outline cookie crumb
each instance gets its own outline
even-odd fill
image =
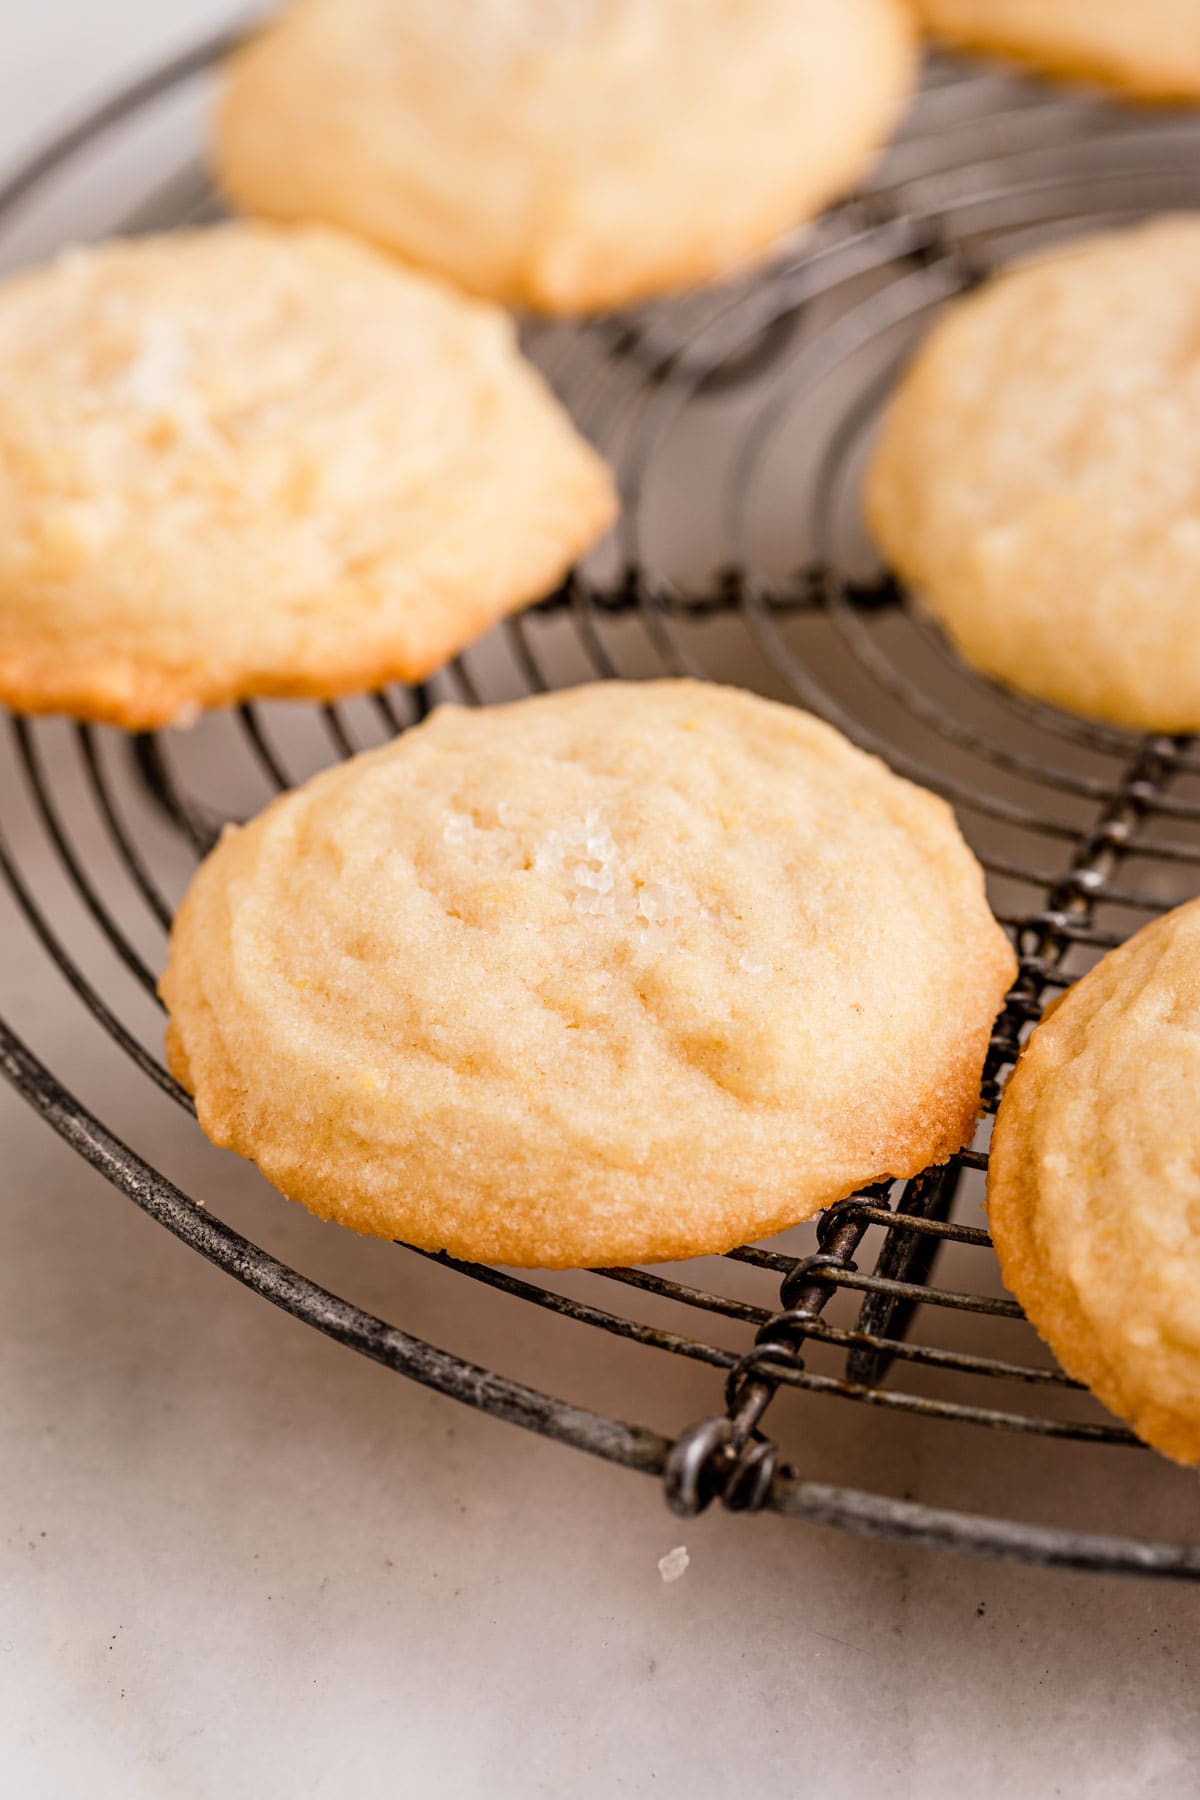
[[[678,1545],[658,1560],[658,1568],[664,1584],[670,1584],[680,1579],[687,1570],[690,1560],[686,1547]]]

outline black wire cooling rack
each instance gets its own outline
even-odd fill
[[[933,64],[909,121],[870,185],[797,239],[755,279],[592,324],[529,326],[526,346],[620,474],[625,510],[612,542],[542,605],[507,624],[428,685],[325,707],[251,706],[206,720],[197,732],[139,736],[9,718],[0,871],[27,930],[121,1057],[188,1115],[192,1103],[164,1068],[150,1004],[174,903],[222,823],[327,762],[404,730],[443,696],[477,703],[598,676],[682,673],[732,680],[809,707],[952,803],[989,874],[993,903],[1016,941],[1021,970],[990,1045],[984,1101],[993,1110],[1022,1035],[1046,1002],[1132,929],[1194,893],[1200,857],[1200,753],[1182,739],[1129,737],[1003,692],[965,670],[871,557],[856,502],[865,446],[897,368],[939,304],[1037,243],[1200,201],[1200,118],[1142,113],[961,63]],[[1119,1536],[963,1511],[807,1479],[779,1445],[790,1389],[858,1403],[864,1432],[880,1412],[1070,1445],[1072,1487],[1103,1484],[1106,1454],[1149,1456],[1054,1365],[1001,1286],[979,1210],[988,1131],[950,1165],[852,1197],[773,1248],[748,1248],[680,1270],[613,1269],[555,1283],[437,1258],[469,1282],[645,1349],[639,1397],[664,1352],[711,1369],[711,1414],[673,1438],[601,1414],[466,1361],[339,1297],[235,1231],[123,1141],[0,1021],[0,1063],[13,1085],[82,1156],[175,1235],[272,1303],[382,1364],[493,1415],[660,1479],[676,1512],[692,1515],[713,1500],[894,1538],[1058,1565],[1198,1578],[1200,1546],[1144,1541],[1126,1516]],[[17,263],[61,243],[64,187],[88,234],[199,222],[217,212],[196,144],[210,69],[229,43],[209,42],[124,90],[29,161],[0,192],[0,256]],[[100,980],[43,891],[49,866],[112,955]],[[90,189],[99,168],[123,200],[98,202]]]

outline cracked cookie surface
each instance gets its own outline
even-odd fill
[[[981,872],[942,802],[896,777],[813,717],[730,688],[666,681],[600,684],[474,712],[447,707],[391,745],[326,772],[225,838],[200,870],[176,922],[162,992],[170,1013],[168,1056],[211,1138],[251,1158],[285,1194],[353,1228],[474,1259],[550,1267],[680,1258],[725,1249],[784,1228],[876,1176],[911,1174],[955,1151],[972,1133],[990,1027],[1015,964],[984,899]]]

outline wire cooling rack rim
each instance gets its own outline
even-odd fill
[[[65,1090],[0,1019],[0,1070],[27,1102],[89,1164],[174,1236],[258,1295],[327,1336],[437,1392],[500,1419],[639,1473],[662,1477],[673,1443],[659,1434],[579,1408],[469,1363],[362,1310],[290,1268],[203,1208],[136,1154]],[[777,1468],[766,1502],[769,1509],[800,1520],[918,1546],[1086,1571],[1200,1580],[1200,1551],[1189,1547],[1009,1522],[834,1485],[806,1481],[788,1467]]]
[[[651,1430],[602,1416],[468,1362],[349,1303],[280,1261],[224,1223],[162,1175],[75,1098],[5,1022],[0,1019],[0,1069],[19,1094],[89,1164],[180,1240],[272,1304],[373,1360],[458,1401],[621,1466],[671,1480],[672,1459],[686,1470],[691,1440],[707,1456],[717,1418],[673,1441]],[[748,1459],[745,1502],[800,1519],[901,1542],[1068,1568],[1200,1580],[1200,1548],[1015,1522],[807,1480],[772,1455]],[[236,28],[208,38],[120,88],[30,154],[0,186],[0,215],[9,215],[70,159],[143,106],[208,69],[243,36]],[[867,1197],[831,1211],[822,1245],[856,1242],[868,1224],[897,1216]],[[853,1264],[825,1251],[786,1273],[802,1312],[805,1284],[838,1278],[853,1283]],[[753,1392],[769,1362],[770,1344],[734,1365],[730,1401]],[[27,905],[20,874],[0,841],[0,863],[11,891],[38,936],[37,912]],[[874,1291],[892,1311],[905,1302],[906,1282],[875,1280]],[[787,1271],[791,1261],[768,1252],[744,1251],[739,1255]],[[664,1293],[674,1284],[627,1270],[625,1276]],[[36,770],[23,721],[14,725],[29,768]],[[917,1216],[903,1236],[935,1231],[932,1222]],[[153,911],[163,913],[151,881],[142,890]],[[765,610],[757,629],[770,633],[775,623]],[[142,1053],[143,1071],[156,1079],[156,1064]],[[959,1227],[957,1236],[986,1241],[983,1234]],[[1105,1429],[1097,1434],[1117,1442],[1129,1435]],[[935,1188],[944,1176],[932,1170],[926,1182]],[[1013,1371],[1022,1379],[1039,1378],[1039,1371]],[[91,739],[83,732],[84,755],[92,755]],[[508,1278],[480,1270],[498,1286]],[[941,1236],[955,1236],[955,1227],[937,1226]],[[753,1431],[742,1450],[757,1451]]]

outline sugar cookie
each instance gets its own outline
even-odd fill
[[[213,1140],[251,1158],[283,1193],[358,1230],[482,1260],[552,1267],[691,1257],[776,1232],[883,1174],[908,1175],[952,1154],[972,1134],[991,1025],[1015,963],[984,899],[981,873],[943,802],[899,779],[811,716],[729,688],[665,681],[600,684],[476,712],[447,707],[392,745],[326,772],[223,840],[201,869],[176,921],[162,992],[170,1013],[168,1056]]]
[[[990,1225],[1006,1282],[1068,1372],[1084,1382],[1144,1439],[1180,1463],[1200,1462],[1200,1023],[1200,902],[1193,902],[1152,923],[1086,975],[1035,1031],[1008,1086],[996,1122],[989,1178]]]
[[[1013,56],[1049,73],[1096,80],[1143,99],[1187,99],[1200,96],[1200,0],[1034,0],[917,0],[917,11],[931,31],[951,44]]]
[[[913,84],[913,24],[897,0],[575,0],[298,0],[233,60],[216,119],[216,169],[235,205],[272,217],[323,219],[353,230],[481,295],[558,314],[615,306],[719,275],[757,256],[853,184],[883,145]]]
[[[1009,685],[1068,709],[1138,730],[1185,732],[1200,725],[1200,216],[1180,214],[1130,231],[1104,234],[1016,266],[948,309],[923,344],[891,403],[867,482],[867,516],[877,543],[971,663]]]
[[[0,699],[27,712],[60,711],[140,729],[204,707],[262,694],[329,697],[392,679],[419,680],[506,612],[550,590],[614,515],[612,480],[517,350],[509,319],[330,231],[239,225],[76,251],[0,287]]]

